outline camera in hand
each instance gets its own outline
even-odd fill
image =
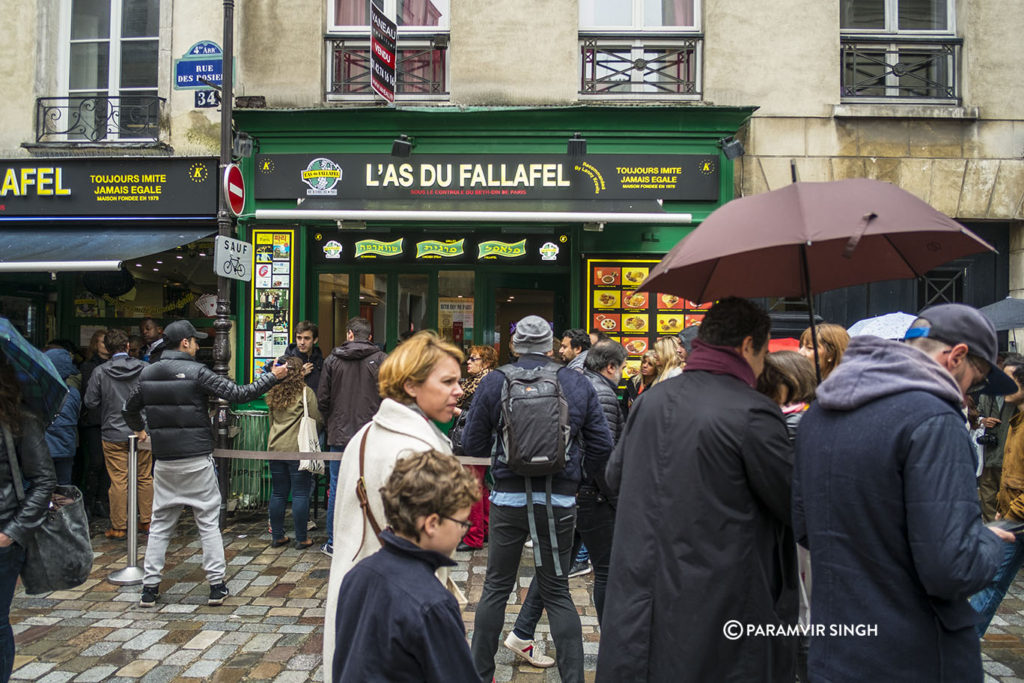
[[[998,439],[997,435],[987,431],[976,438],[976,442],[980,445],[988,447],[998,445]]]

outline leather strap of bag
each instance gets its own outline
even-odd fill
[[[364,474],[365,448],[366,442],[371,426],[365,431],[360,443],[359,456],[359,476],[356,486],[356,494],[362,510],[364,523],[362,529],[361,542],[352,560],[355,560],[365,543],[365,522],[369,522],[376,536],[379,537],[382,530],[376,519],[370,506],[365,484]]]
[[[16,452],[12,433],[6,424],[1,425],[5,446],[9,462],[12,477],[12,481],[18,501],[19,505],[23,503],[25,496],[22,480],[22,476],[19,464],[17,460]]]

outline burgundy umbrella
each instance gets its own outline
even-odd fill
[[[962,256],[994,249],[975,234],[913,195],[886,182],[867,179],[850,179],[831,182],[797,182],[775,191],[736,199],[718,209],[664,257],[638,289],[673,294],[695,301],[709,301],[724,297],[806,296],[813,334],[813,293],[884,280],[917,277],[942,264]]]

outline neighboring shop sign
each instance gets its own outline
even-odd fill
[[[217,211],[216,159],[195,158],[135,158],[76,159],[72,158],[0,161],[0,218],[11,216],[57,216],[164,215],[215,216]]]
[[[250,378],[254,379],[269,368],[277,357],[283,355],[291,339],[295,316],[294,257],[294,231],[281,229],[254,229],[252,236],[255,253],[255,258],[251,290],[249,331],[251,336]]]
[[[428,201],[482,199],[647,199],[717,201],[719,197],[719,169],[717,155],[617,154],[592,154],[581,160],[554,154],[516,155],[415,155],[405,162],[388,155],[353,154],[287,154],[259,156],[256,160],[255,189],[257,199],[293,199],[327,195],[343,199],[423,199]],[[311,186],[309,175],[328,171],[330,188]]]
[[[569,252],[568,235],[532,235],[520,237],[504,235],[475,235],[467,237],[411,235],[396,238],[394,234],[382,235],[353,234],[338,230],[325,230],[313,234],[310,252],[312,264],[350,263],[375,260],[405,263],[422,263],[437,262],[466,264],[490,262],[532,265],[567,265]]]
[[[642,354],[652,347],[658,337],[675,335],[689,325],[700,324],[710,303],[699,304],[668,294],[635,291],[660,260],[600,259],[586,259],[587,286],[585,290],[587,305],[587,320],[590,328],[603,331],[626,348],[628,356],[624,376],[628,378],[639,373]]]

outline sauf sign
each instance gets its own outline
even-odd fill
[[[252,277],[253,251],[252,246],[247,242],[223,236],[217,236],[215,240],[214,269],[216,275],[238,280],[251,281]]]

